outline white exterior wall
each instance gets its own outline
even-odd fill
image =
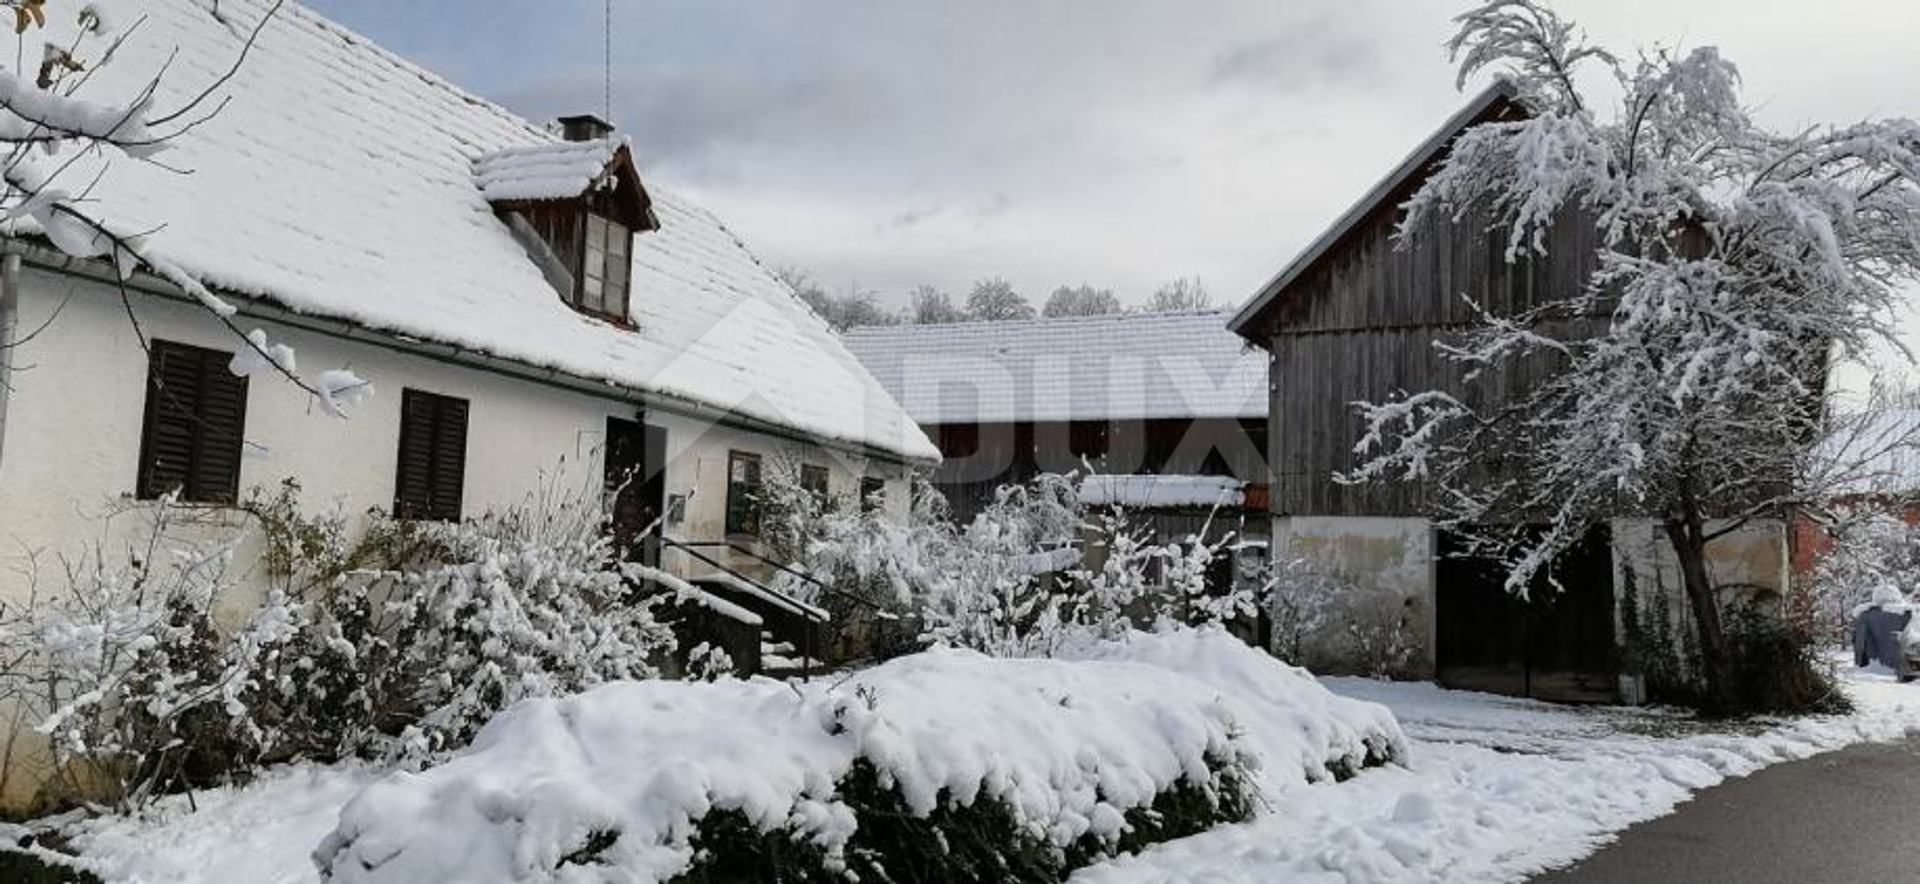
[[[639,407],[612,394],[605,398],[382,346],[240,317],[242,328],[265,327],[273,339],[293,346],[303,373],[345,366],[373,383],[377,392],[344,421],[324,415],[303,392],[277,376],[256,376],[249,385],[240,489],[274,489],[287,476],[301,481],[303,507],[310,513],[336,507],[350,516],[393,506],[402,387],[465,398],[470,404],[462,515],[518,503],[566,464],[563,481],[598,488],[602,470],[599,455],[607,416],[634,418]],[[58,310],[53,322],[11,354],[17,367],[0,460],[0,600],[17,601],[28,591],[27,555],[38,553],[42,594],[58,584],[58,556],[76,556],[103,531],[102,515],[132,509],[112,522],[115,535],[133,536],[144,527],[134,495],[146,391],[147,361],[114,290],[96,281],[30,268],[22,272],[21,334],[38,329]],[[829,468],[832,493],[853,495],[863,470],[885,476],[887,508],[904,518],[910,492],[907,467],[652,408],[646,420],[668,430],[667,494],[689,494],[685,520],[667,532],[679,539],[720,540],[724,523],[728,450],[738,449],[772,460],[788,451]],[[150,295],[135,295],[134,309],[146,336],[232,352],[237,341],[200,308]],[[0,808],[27,800],[34,784],[16,775],[0,783]],[[209,511],[210,531],[228,532],[248,525],[236,510]],[[708,569],[670,552],[664,564],[689,576]],[[254,600],[243,596],[230,601],[230,617]],[[14,714],[0,706],[0,739]],[[239,565],[250,570],[251,549],[243,545]],[[257,573],[249,583],[257,594],[265,577]]]
[[[1402,611],[1417,643],[1412,674],[1430,677],[1435,669],[1435,607],[1434,528],[1430,520],[1418,518],[1291,516],[1275,518],[1273,533],[1274,560],[1304,559],[1320,572],[1338,577],[1354,588],[1373,595],[1363,603]],[[1356,666],[1335,635],[1308,650],[1309,660],[1317,666],[1338,670]]]

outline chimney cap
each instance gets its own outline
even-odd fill
[[[558,117],[563,137],[568,141],[577,142],[599,140],[609,137],[614,131],[614,127],[598,116],[590,113]]]

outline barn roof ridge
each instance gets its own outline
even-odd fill
[[[1351,232],[1386,199],[1432,162],[1472,121],[1500,102],[1517,100],[1518,91],[1505,77],[1496,80],[1453,114],[1389,173],[1365,193],[1280,271],[1267,281],[1253,297],[1235,312],[1227,325],[1230,331],[1252,340],[1249,327],[1270,307],[1278,295],[1330,252],[1335,244]]]

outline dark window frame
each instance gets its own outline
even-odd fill
[[[606,213],[589,208],[582,208],[574,252],[577,270],[572,291],[566,301],[576,311],[623,325],[630,323],[631,292],[634,231],[628,225]],[[618,278],[618,303],[610,306],[607,301],[608,282]],[[590,279],[597,282],[601,289],[594,301],[590,302],[588,292]],[[595,249],[596,224],[602,226],[600,247]],[[599,254],[598,273],[592,272],[596,250]],[[619,250],[609,249],[606,245],[619,242]],[[612,261],[616,257],[623,258],[623,262]],[[620,268],[618,273],[609,272],[616,267]]]
[[[728,456],[726,505],[725,509],[724,532],[728,537],[758,537],[761,529],[759,491],[764,485],[764,462],[760,454],[730,449]],[[738,477],[743,468],[750,476],[745,479]]]
[[[868,476],[862,476],[859,484],[860,510],[864,513],[885,509],[886,479],[882,477]]]
[[[831,473],[829,467],[813,464],[803,464],[800,469],[800,487],[812,495],[817,503],[823,507],[827,505],[831,498]]]
[[[149,358],[135,492],[136,499],[153,500],[178,489],[177,501],[216,505],[234,505],[238,499],[249,391],[248,379],[231,374],[232,353],[161,339],[150,339],[147,347]],[[173,446],[185,445],[184,464],[163,469],[162,435],[171,435]],[[231,407],[228,416],[211,412],[208,406],[223,401]],[[176,383],[168,385],[168,373]]]
[[[457,522],[462,518],[468,439],[471,421],[471,403],[467,399],[410,388],[403,388],[396,456],[393,516],[406,520]],[[457,460],[448,460],[454,440],[451,435],[457,432]],[[412,476],[409,466],[417,466],[426,470],[423,476]],[[449,479],[452,483],[450,494],[436,493],[448,488]],[[423,429],[428,434],[424,439],[418,435]]]

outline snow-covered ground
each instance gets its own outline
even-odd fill
[[[1710,728],[1663,711],[1570,708],[1416,685],[1329,678],[1323,682],[1338,694],[1385,704],[1395,712],[1412,742],[1412,769],[1375,769],[1345,783],[1301,786],[1253,822],[1219,829],[1082,871],[1075,884],[1294,882],[1327,884],[1519,881],[1536,870],[1575,861],[1633,822],[1663,815],[1699,789],[1767,766],[1864,741],[1896,739],[1920,724],[1920,685],[1900,685],[1873,673],[1850,673],[1847,683],[1859,710],[1849,717]],[[275,773],[246,790],[197,794],[197,813],[176,800],[157,822],[95,822],[78,843],[107,882],[241,884],[285,884],[318,881],[308,854],[335,825],[339,808],[376,776],[360,768],[305,768]]]
[[[1571,708],[1481,694],[1442,690],[1432,685],[1324,678],[1326,686],[1342,695],[1382,703],[1394,711],[1412,742],[1412,768],[1375,770],[1343,785],[1294,794],[1294,800],[1246,824],[1224,827],[1080,872],[1074,884],[1201,882],[1205,884],[1368,884],[1519,881],[1540,870],[1569,864],[1605,844],[1615,833],[1636,822],[1662,816],[1699,790],[1771,765],[1862,742],[1894,740],[1920,726],[1920,684],[1900,685],[1884,674],[1854,670],[1845,677],[1858,709],[1850,716],[1712,728],[1661,710]]]

